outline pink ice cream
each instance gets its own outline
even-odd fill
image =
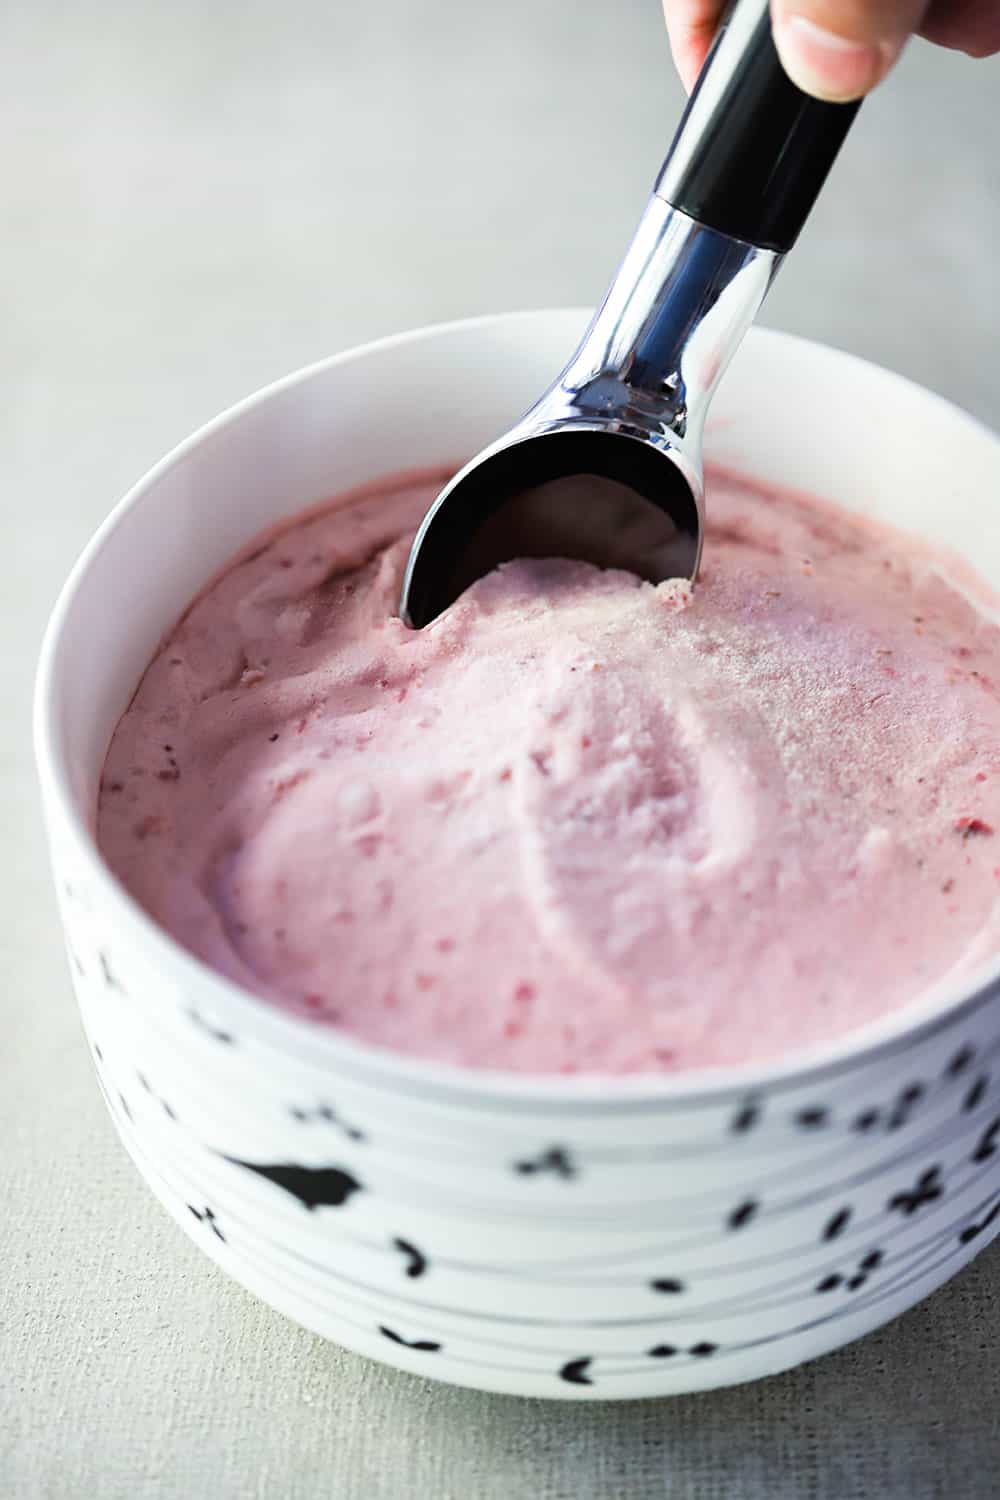
[[[765,1059],[837,1036],[966,975],[1000,946],[1000,634],[985,608],[948,583],[919,545],[832,508],[713,477],[704,573],[695,592],[564,561],[511,563],[484,579],[425,632],[409,632],[394,615],[409,536],[445,476],[430,475],[304,519],[249,551],[195,603],[150,666],[109,748],[98,827],[106,860],[141,904],[179,941],[215,968],[282,1006],[380,1045],[468,1065],[528,1071],[632,1072]]]

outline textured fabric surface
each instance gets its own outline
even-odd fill
[[[0,745],[0,1115],[5,1167],[0,1233],[0,1496],[21,1499],[404,1500],[834,1500],[995,1496],[1000,1455],[1000,1248],[894,1326],[811,1367],[749,1388],[662,1403],[574,1408],[474,1395],[395,1375],[299,1331],[224,1279],[158,1209],[116,1140],[98,1094],[68,987],[38,823],[26,722],[35,644],[55,590],[86,537],[130,481],[191,428],[264,381],[352,342],[441,317],[597,298],[636,217],[679,107],[655,0],[579,4],[385,0],[377,6],[261,0],[90,0],[9,0],[0,10],[0,109],[6,145],[0,295],[0,501],[7,552],[0,653],[8,731]],[[916,47],[895,81],[866,106],[814,219],[778,284],[766,319],[896,366],[999,425],[1000,183],[992,141],[1000,69]]]

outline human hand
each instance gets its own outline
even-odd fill
[[[871,90],[893,67],[910,35],[916,33],[939,45],[982,58],[1000,50],[1000,0],[771,0],[775,43],[786,72],[803,91],[822,99],[841,102],[859,98]],[[692,88],[725,7],[724,0],[662,0],[674,59],[686,88]]]

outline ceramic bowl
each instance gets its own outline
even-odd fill
[[[892,1319],[961,1269],[1000,1229],[1000,962],[936,1007],[913,1007],[821,1050],[762,1065],[660,1078],[525,1077],[460,1070],[392,1055],[280,1013],[200,965],[139,911],[98,858],[93,835],[98,780],[109,737],[157,643],[196,591],[238,547],[275,520],[382,473],[464,459],[518,416],[574,345],[586,317],[579,311],[545,311],[429,328],[342,354],[268,388],[202,429],[143,478],[100,529],[66,584],[45,640],[37,693],[37,748],[52,857],[75,986],[101,1087],[124,1142],[155,1194],[205,1252],[244,1286],[301,1324],[354,1350],[409,1371],[485,1390],[574,1399],[657,1396],[756,1379],[833,1349]],[[708,454],[754,476],[799,486],[942,541],[966,538],[969,560],[1000,587],[1000,442],[960,412],[899,378],[839,353],[770,332],[753,331],[721,387],[708,437]]]

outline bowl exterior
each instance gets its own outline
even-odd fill
[[[73,978],[101,1089],[123,1141],[158,1198],[206,1253],[248,1289],[314,1332],[401,1369],[484,1390],[579,1400],[659,1396],[753,1380],[838,1347],[891,1319],[944,1282],[1000,1232],[1000,997],[995,984],[864,1049],[842,1049],[809,1070],[697,1091],[607,1088],[587,1096],[540,1086],[515,1095],[473,1075],[410,1068],[371,1049],[333,1050],[307,1028],[256,1004],[175,949],[126,898],[99,861],[79,813],[96,785],[70,792],[55,725],[77,679],[65,629],[52,637],[39,750],[47,827]]]
[[[145,933],[109,908],[50,804],[47,814],[74,981],[101,1088],[121,1137],[155,1194],[207,1253],[247,1288],[306,1327],[352,1349],[407,1370],[472,1387],[524,1395],[605,1399],[663,1395],[756,1379],[837,1347],[894,1317],[945,1281],[1000,1231],[1000,1007],[986,991],[951,1016],[857,1059],[814,1071],[807,1079],[688,1099],[543,1100],[511,1107],[510,1099],[383,1074],[379,1058],[337,1071],[219,1018],[213,976],[181,986],[151,956]]]

